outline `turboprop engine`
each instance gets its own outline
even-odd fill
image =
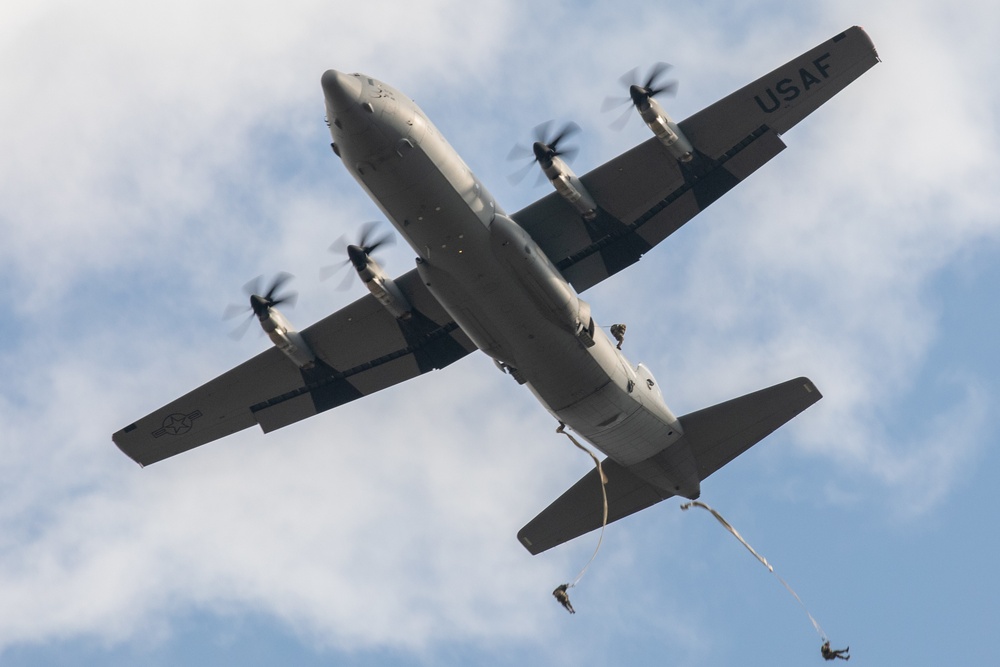
[[[605,110],[623,103],[631,102],[643,120],[664,147],[680,162],[690,162],[694,156],[694,148],[683,132],[654,98],[662,93],[673,94],[677,87],[677,81],[660,82],[656,81],[672,66],[666,63],[657,63],[651,70],[645,81],[641,83],[636,82],[637,68],[627,73],[619,80],[629,87],[629,98],[625,98],[624,102],[614,98],[608,98],[605,102]],[[628,119],[625,114],[623,121]]]
[[[597,214],[597,204],[581,181],[569,167],[562,156],[569,160],[577,152],[576,148],[560,148],[559,144],[567,137],[580,131],[579,126],[574,123],[568,123],[554,136],[548,137],[551,121],[535,127],[535,139],[530,154],[521,146],[515,146],[508,159],[514,159],[532,154],[546,177],[558,193],[579,212],[584,219],[593,220]]]
[[[402,320],[410,319],[412,312],[412,307],[409,301],[391,278],[386,274],[382,268],[370,255],[367,249],[362,246],[349,245],[347,251],[351,262],[361,279],[374,297],[395,317]]]
[[[372,254],[380,247],[394,243],[394,237],[389,233],[373,239],[372,234],[379,223],[371,222],[365,224],[362,228],[361,236],[357,244],[346,244],[342,237],[331,245],[330,250],[336,253],[346,251],[349,263],[373,296],[397,319],[408,320],[412,314],[412,307],[409,301],[392,279],[387,275],[379,264],[373,259]],[[324,276],[325,271],[321,271],[321,280]]]
[[[299,332],[295,330],[275,306],[284,303],[294,304],[297,296],[294,292],[281,296],[276,295],[282,285],[293,277],[288,273],[279,273],[265,294],[260,295],[260,276],[243,287],[249,295],[251,313],[246,322],[233,333],[242,336],[255,316],[261,327],[275,346],[300,368],[307,370],[315,365],[316,357]],[[226,317],[232,317],[246,311],[246,307],[233,305],[226,310]]]

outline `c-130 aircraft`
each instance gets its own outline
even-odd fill
[[[329,70],[321,78],[333,150],[416,254],[416,268],[392,280],[372,258],[365,242],[348,247],[349,259],[371,293],[299,332],[278,312],[275,290],[251,296],[251,309],[275,346],[112,435],[122,452],[145,466],[257,424],[269,432],[451,363],[478,349],[491,357],[500,369],[528,388],[556,419],[608,456],[601,464],[607,480],[603,490],[595,468],[521,529],[517,538],[534,555],[604,525],[604,497],[609,523],[673,496],[698,499],[702,481],[822,397],[808,378],[798,378],[677,418],[666,405],[659,385],[645,365],[632,365],[599,325],[580,293],[639,260],[648,251],[784,149],[781,135],[879,61],[873,43],[862,29],[854,26],[679,123],[672,120],[656,100],[655,77],[630,87],[631,102],[655,136],[578,178],[560,157],[556,139],[533,144],[534,157],[556,190],[516,213],[508,215],[412,99],[372,77]]]

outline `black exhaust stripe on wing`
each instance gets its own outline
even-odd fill
[[[469,352],[449,335],[460,327],[455,323],[449,322],[419,339],[416,343],[345,370],[338,370],[319,360],[315,368],[309,371],[302,371],[304,386],[274,397],[251,406],[250,410],[255,413],[306,394],[311,394],[318,413],[362,397],[362,393],[347,380],[351,377],[385,364],[418,352],[425,355],[424,360],[435,368],[441,368]],[[455,345],[461,349],[462,354],[456,354]]]
[[[725,163],[770,131],[766,125],[762,125],[716,160],[696,151],[696,156],[689,165],[680,164],[685,183],[670,193],[633,222],[627,225],[607,213],[602,223],[595,227],[588,226],[588,232],[593,240],[592,244],[557,262],[556,267],[562,272],[596,253],[600,252],[609,276],[639,260],[652,246],[636,234],[637,230],[683,196],[691,192],[695,198],[699,211],[709,206],[739,183],[740,179],[724,167]],[[594,231],[605,232],[598,238],[594,238]]]

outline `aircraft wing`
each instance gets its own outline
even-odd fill
[[[879,61],[872,41],[860,27],[853,27],[679,123],[681,129],[695,148],[696,156],[687,166],[678,162],[654,137],[588,173],[580,179],[600,207],[596,220],[587,223],[558,193],[552,193],[512,216],[534,239],[579,293],[639,260],[641,256],[780,152],[786,146],[778,137]]]
[[[266,433],[456,361],[476,349],[473,344],[426,289],[414,269],[395,281],[414,307],[410,321],[399,321],[369,294],[300,332],[319,360],[311,370],[301,370],[279,350],[273,347],[112,435],[114,441],[122,451],[143,467],[256,424]]]

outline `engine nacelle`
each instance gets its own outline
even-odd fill
[[[280,350],[301,369],[308,370],[315,365],[316,357],[299,332],[293,330],[291,326],[281,313],[274,308],[269,308],[265,316],[259,318],[260,325],[274,345]]]
[[[383,275],[379,275],[364,283],[376,299],[396,318],[402,320],[409,320],[412,314],[412,306],[392,279]]]
[[[384,271],[363,247],[351,245],[347,249],[350,260],[362,281],[375,298],[397,319],[406,320],[412,316],[412,305],[396,284]]]
[[[694,157],[694,148],[678,125],[671,120],[669,116],[654,99],[648,97],[648,103],[637,108],[643,120],[660,142],[679,162],[688,162]]]
[[[541,310],[555,323],[577,336],[588,348],[593,346],[594,323],[591,317],[589,304],[581,299],[527,232],[514,221],[506,216],[497,214],[490,226],[492,252],[511,270],[511,274],[521,283]]]
[[[586,220],[592,220],[596,217],[597,205],[593,198],[579,179],[566,164],[563,160],[556,156],[545,161],[539,160],[544,173],[557,192],[581,214]]]

